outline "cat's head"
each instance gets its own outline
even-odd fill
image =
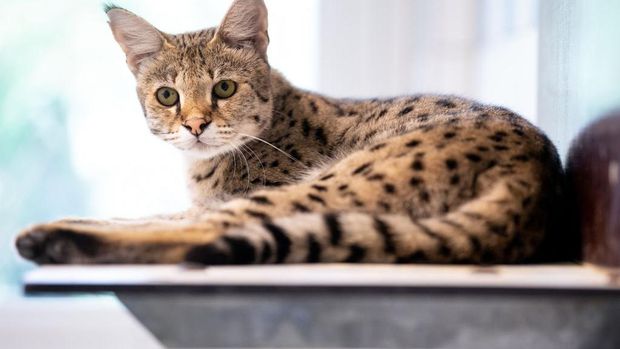
[[[270,122],[273,102],[270,78],[270,70],[266,54],[268,42],[267,25],[267,10],[262,0],[235,0],[219,26],[201,31],[176,35],[167,34],[160,31],[143,19],[124,9],[114,6],[107,6],[106,11],[114,37],[126,54],[127,64],[137,80],[137,91],[149,128],[154,135],[197,157],[208,158],[229,151],[259,134]]]

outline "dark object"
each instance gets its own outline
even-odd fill
[[[620,266],[620,110],[597,121],[585,128],[575,140],[570,148],[567,164],[567,177],[570,190],[569,194],[573,212],[578,219],[578,223],[583,241],[583,256],[585,262],[606,266]]]

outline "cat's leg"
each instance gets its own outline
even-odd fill
[[[138,224],[128,223],[117,224],[113,222],[90,224],[92,222],[65,222],[61,221],[34,226],[22,232],[16,239],[16,247],[21,256],[40,264],[76,264],[109,263],[139,264],[148,263],[176,263],[182,261],[189,248],[201,243],[207,243],[217,237],[208,226],[192,221],[165,221],[157,220],[152,222],[144,221]]]
[[[185,211],[138,218],[115,218],[109,219],[67,218],[30,227],[18,235],[16,242],[17,249],[22,257],[41,263],[173,263],[179,261],[184,252],[182,246],[191,245],[190,241],[196,241],[191,232],[198,231],[194,223],[200,221],[200,217],[214,210],[210,208],[195,206]],[[178,239],[180,230],[184,232],[183,239]],[[200,237],[202,242],[205,235],[201,233]]]

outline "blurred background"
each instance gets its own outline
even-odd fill
[[[19,281],[23,272],[34,266],[17,258],[11,243],[17,231],[30,224],[66,216],[131,217],[182,210],[189,204],[184,189],[183,162],[176,150],[151,136],[144,124],[133,81],[121,51],[110,34],[100,0],[49,2],[41,0],[3,0],[0,4],[0,336],[8,347],[67,347],[65,342],[42,336],[32,337],[17,335],[34,332],[50,334],[80,328],[84,336],[73,337],[75,347],[96,346],[157,347],[111,296],[85,297],[78,299],[24,299],[19,296]],[[618,104],[620,72],[619,18],[620,0],[294,0],[266,0],[269,11],[271,44],[269,50],[270,63],[299,87],[341,97],[390,96],[424,92],[458,94],[510,108],[547,130],[564,156],[573,135],[587,122]],[[141,15],[162,31],[174,33],[218,25],[231,0],[192,0],[174,1],[119,0],[117,4]],[[115,333],[97,344],[87,341],[91,334],[100,337],[101,333]],[[56,316],[60,310],[67,316],[60,323]]]

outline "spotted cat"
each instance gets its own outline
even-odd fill
[[[364,100],[336,99],[297,89],[268,64],[267,10],[262,0],[235,0],[219,27],[176,35],[166,34],[125,9],[109,5],[106,9],[112,33],[126,55],[128,67],[136,78],[138,95],[150,132],[183,151],[188,160],[188,180],[194,206],[185,213],[134,220],[109,220],[68,219],[31,227],[18,236],[16,243],[20,255],[38,263],[170,263],[189,262],[210,265],[222,264],[353,262],[384,263],[518,263],[545,257],[554,235],[554,211],[561,199],[562,168],[555,149],[542,132],[512,111],[453,96],[426,95]]]

